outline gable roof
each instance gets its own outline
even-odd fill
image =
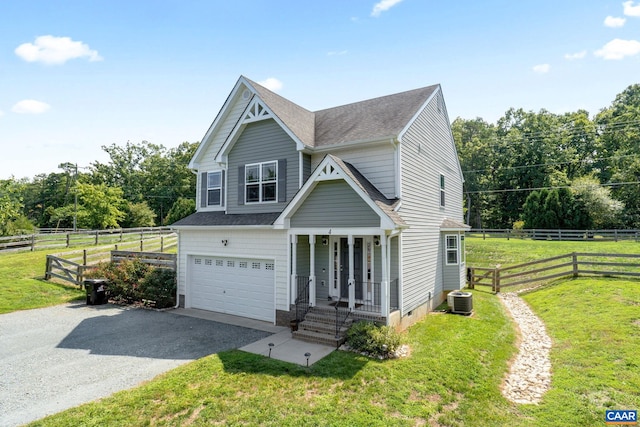
[[[395,210],[400,199],[388,199],[352,165],[329,153],[316,168],[304,185],[273,224],[277,226],[287,226],[286,220],[297,211],[314,189],[317,182],[329,179],[343,179],[381,218],[391,228],[404,228],[408,225]]]
[[[439,89],[439,85],[435,85],[321,110],[314,112],[305,109],[249,79],[243,76],[244,81],[250,84],[260,98],[279,119],[302,141],[305,146],[318,148],[342,143],[391,138],[398,136],[431,96]]]
[[[343,143],[353,141],[361,141],[396,137],[406,126],[421,108],[432,94],[438,89],[439,85],[433,85],[427,87],[376,98],[322,110],[315,112],[316,121],[315,126],[315,146],[318,147]]]

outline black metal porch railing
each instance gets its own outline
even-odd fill
[[[297,296],[295,301],[296,311],[296,321],[301,322],[304,318],[310,308],[309,301],[309,292],[310,278],[305,276],[296,276],[297,290]]]
[[[352,311],[351,308],[341,308],[343,300],[341,296],[335,305],[335,312],[336,316],[335,325],[335,338],[337,341],[340,337],[340,331],[343,326],[346,322],[348,318]]]
[[[356,290],[356,309],[362,311],[376,313],[380,313],[381,309],[381,282],[357,281],[355,282]],[[390,282],[389,294],[390,298],[390,310],[393,311],[399,309],[398,279],[395,279]]]

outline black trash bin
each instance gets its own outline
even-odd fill
[[[87,301],[87,305],[94,305],[105,304],[108,302],[107,285],[107,279],[85,279],[84,284],[86,291]]]

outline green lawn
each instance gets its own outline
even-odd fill
[[[470,317],[433,313],[405,333],[411,348],[411,356],[400,360],[378,361],[350,353],[336,352],[309,368],[294,365],[235,350],[209,356],[171,371],[137,388],[121,392],[103,400],[78,407],[36,422],[32,425],[73,426],[134,425],[341,425],[542,426],[603,426],[605,409],[640,409],[640,360],[637,355],[640,347],[640,281],[605,278],[581,278],[562,281],[526,294],[524,298],[544,321],[554,344],[552,351],[552,387],[539,405],[515,405],[502,398],[499,387],[510,359],[515,353],[515,330],[495,295],[483,290],[474,290],[474,315]],[[81,290],[42,282],[45,253],[0,254],[0,312],[54,304],[85,295]],[[576,251],[640,253],[640,243],[540,242],[495,239],[483,241],[467,238],[468,264],[477,263],[486,258],[486,266],[498,263],[505,265]]]
[[[466,246],[466,261],[468,266],[483,267],[493,267],[497,264],[508,266],[575,252],[600,253],[615,253],[640,254],[640,242],[628,241],[614,242],[592,241],[538,241],[530,240],[494,238],[484,240],[478,237],[465,238]]]
[[[85,293],[76,286],[68,286],[54,283],[43,280],[44,276],[46,260],[46,254],[52,251],[34,251],[36,252],[6,253],[0,254],[0,314],[18,310],[22,310],[55,305],[83,297]]]

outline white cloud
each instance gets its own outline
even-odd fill
[[[23,100],[17,103],[12,107],[12,111],[16,113],[25,114],[40,114],[45,112],[50,109],[50,105],[40,101],[29,99]]]
[[[338,56],[347,54],[348,52],[347,50],[344,50],[340,51],[331,51],[326,54],[329,56]]]
[[[283,83],[279,80],[273,77],[270,77],[262,81],[259,81],[258,83],[268,89],[274,92],[276,92],[282,89],[283,85]]]
[[[582,51],[570,54],[566,54],[565,53],[564,58],[568,60],[572,60],[581,59],[585,57],[587,52],[588,51],[584,50]]]
[[[608,27],[614,28],[623,27],[626,21],[626,18],[620,18],[611,16],[607,16],[604,21],[604,25]]]
[[[550,71],[550,65],[548,64],[541,64],[533,66],[533,70],[534,72],[542,74],[547,73]]]
[[[1,118],[4,114],[4,113],[1,109],[0,111],[0,116]]]
[[[601,57],[606,60],[620,60],[627,56],[632,56],[640,53],[640,42],[635,40],[630,40],[614,39],[606,44],[600,49],[594,52],[595,56]]]
[[[388,10],[392,7],[401,2],[403,0],[382,0],[377,3],[374,6],[372,10],[371,15],[372,17],[376,17],[380,16],[381,13]]]
[[[16,55],[28,62],[40,62],[50,65],[57,65],[62,64],[71,59],[87,57],[89,61],[100,61],[103,59],[96,50],[90,49],[88,45],[78,41],[74,41],[68,37],[57,37],[50,35],[46,35],[37,37],[34,43],[26,43],[22,44],[15,49]]]
[[[633,1],[626,1],[623,3],[624,11],[624,15],[629,16],[640,17],[640,4],[634,6]]]

